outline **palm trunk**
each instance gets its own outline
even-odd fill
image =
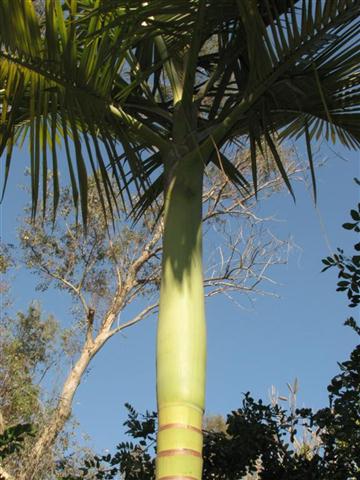
[[[179,160],[170,173],[165,202],[165,224],[162,275],[157,343],[157,394],[159,427],[157,449],[156,480],[202,480],[202,420],[204,407],[206,356],[206,334],[202,266],[202,194],[203,164],[200,158],[192,158],[192,162]]]

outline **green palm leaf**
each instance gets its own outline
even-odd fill
[[[30,145],[32,181],[33,214],[35,215],[38,201],[40,174],[41,169],[45,178],[47,171],[47,145],[51,146],[54,167],[58,167],[56,136],[62,136],[65,141],[65,148],[75,207],[80,203],[84,223],[87,215],[87,193],[86,182],[88,170],[83,151],[84,136],[88,158],[91,151],[98,164],[93,168],[102,172],[103,189],[98,193],[111,192],[112,188],[107,166],[111,165],[111,174],[117,178],[124,173],[116,161],[117,155],[115,145],[119,140],[124,142],[126,135],[133,135],[134,141],[138,144],[137,135],[140,129],[143,138],[145,129],[150,134],[149,147],[161,140],[160,135],[138,122],[113,103],[112,95],[114,87],[122,103],[132,90],[128,83],[119,84],[116,79],[126,59],[126,52],[121,56],[109,54],[122,41],[122,31],[113,29],[92,41],[86,40],[96,29],[100,19],[91,18],[86,25],[82,22],[78,28],[71,16],[76,14],[76,2],[72,2],[70,10],[64,12],[60,0],[49,0],[46,4],[45,30],[43,34],[31,2],[25,2],[26,9],[21,1],[3,1],[0,6],[0,39],[2,47],[0,51],[0,82],[1,120],[0,153],[7,149],[5,185],[8,177],[13,144],[19,128],[27,127]],[[55,173],[53,180],[55,208],[58,196],[58,177]],[[45,205],[47,183],[43,180],[43,204]],[[105,149],[98,144],[99,139],[104,147],[111,146]],[[109,198],[107,194],[107,203],[110,208]],[[113,200],[118,196],[111,194]]]
[[[359,115],[359,0],[339,1],[294,2],[254,1],[180,1],[175,4],[162,0],[147,2],[100,1],[72,2],[70,8],[62,7],[60,0],[47,0],[44,25],[38,20],[30,1],[23,10],[21,1],[1,2],[0,38],[1,42],[1,152],[7,150],[6,180],[10,165],[14,139],[19,128],[28,125],[31,142],[32,188],[35,214],[39,191],[40,169],[43,177],[47,169],[46,139],[64,134],[64,123],[75,149],[68,149],[69,174],[72,178],[74,204],[80,201],[85,221],[87,195],[85,185],[89,162],[89,145],[98,164],[95,169],[110,172],[121,182],[127,170],[136,167],[132,178],[137,178],[143,161],[136,153],[126,156],[120,169],[115,152],[117,144],[133,146],[126,152],[137,151],[140,146],[164,151],[171,146],[166,140],[192,135],[206,158],[214,148],[210,134],[220,151],[230,138],[252,134],[252,149],[264,136],[276,134],[283,138],[305,135],[308,127],[311,138],[324,134],[350,147],[357,146],[360,138]],[[143,175],[136,187],[144,193],[150,180]],[[111,183],[107,174],[101,177],[110,193]],[[84,134],[91,141],[83,155]],[[54,164],[57,147],[49,141]],[[99,140],[113,147],[105,150],[97,144]],[[176,106],[179,101],[187,111],[186,118],[182,116],[185,111]],[[252,158],[256,177],[256,150]],[[46,198],[46,182],[43,181],[43,198]],[[54,175],[54,192],[58,181]]]

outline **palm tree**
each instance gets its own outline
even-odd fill
[[[270,152],[291,194],[292,188],[277,149],[277,142],[304,135],[316,198],[315,178],[311,150],[312,140],[323,135],[352,149],[360,145],[360,0],[178,0],[174,2],[163,0],[81,0],[47,0],[44,19],[38,19],[31,2],[1,0],[0,5],[0,93],[1,97],[0,152],[5,156],[5,186],[15,145],[29,139],[33,210],[35,216],[41,189],[45,209],[48,162],[52,160],[54,213],[58,204],[60,158],[57,153],[60,140],[64,146],[68,174],[76,210],[80,209],[85,225],[87,217],[87,169],[92,170],[105,215],[116,215],[111,206],[126,196],[139,198],[131,210],[137,220],[164,193],[164,213],[163,266],[157,348],[157,389],[159,424],[157,459],[157,479],[201,479],[202,419],[204,407],[206,342],[202,272],[201,193],[205,167],[211,162],[237,186],[240,193],[249,189],[250,179],[233,165],[226,155],[230,144],[242,141],[250,147],[253,185],[257,189],[257,153],[266,149]],[[112,176],[118,188],[114,190]]]

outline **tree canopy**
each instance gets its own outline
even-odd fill
[[[6,151],[6,179],[9,172],[14,145],[28,138],[31,155],[32,191],[34,214],[42,185],[44,207],[46,203],[46,174],[52,157],[54,210],[59,199],[59,138],[63,139],[75,206],[81,204],[84,221],[87,216],[87,172],[89,167],[95,177],[99,193],[111,215],[114,199],[120,200],[109,177],[110,172],[117,181],[121,195],[130,194],[129,183],[145,195],[136,208],[139,216],[164,189],[164,156],[178,139],[191,139],[206,163],[212,161],[241,189],[246,188],[248,179],[226,158],[226,145],[247,135],[251,151],[253,182],[257,184],[257,153],[263,149],[260,139],[264,139],[291,192],[291,186],[278,154],[274,138],[284,139],[305,136],[312,174],[313,170],[310,140],[324,135],[349,147],[358,146],[360,138],[359,85],[359,0],[318,0],[314,2],[235,0],[150,1],[127,0],[45,1],[45,15],[37,15],[31,2],[4,0],[0,7],[0,88],[1,110],[0,153]]]

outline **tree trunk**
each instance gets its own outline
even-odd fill
[[[0,465],[0,480],[14,480],[16,479],[5,470]]]
[[[36,442],[32,449],[31,456],[24,467],[24,471],[20,475],[18,480],[36,480],[38,471],[42,458],[47,451],[52,448],[57,437],[64,427],[66,422],[71,414],[73,397],[80,383],[83,374],[98,349],[93,346],[91,347],[85,347],[76,363],[69,374],[63,386],[57,406],[53,412],[49,421],[44,425]]]
[[[202,420],[204,408],[206,356],[206,333],[202,265],[202,184],[204,167],[201,158],[193,158],[189,161],[179,160],[173,169],[168,172],[169,179],[165,202],[165,223],[161,291],[157,343],[157,394],[159,427],[157,449],[156,480],[200,480],[202,476]]]

